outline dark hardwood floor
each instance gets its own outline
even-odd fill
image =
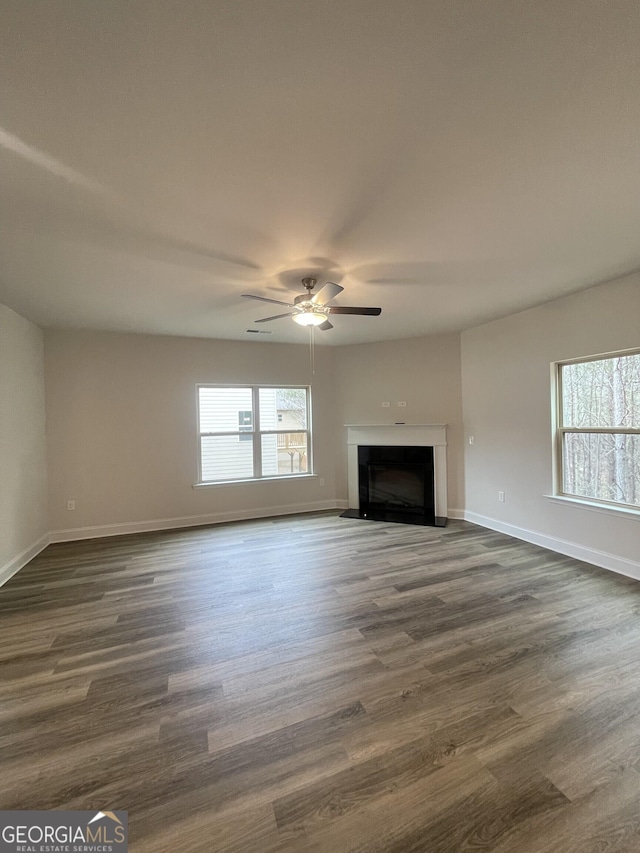
[[[399,853],[640,851],[640,584],[462,521],[441,529],[349,520],[322,514],[51,546],[0,590],[0,809],[128,809],[132,852],[141,853]]]

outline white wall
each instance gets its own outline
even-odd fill
[[[171,520],[175,523],[276,512],[286,508],[312,509],[347,501],[345,422],[449,422],[449,506],[460,507],[463,493],[462,467],[459,335],[450,335],[338,348],[316,347],[316,375],[311,377],[308,346],[52,330],[45,334],[47,398],[50,527],[55,536],[76,536],[130,529],[149,522]],[[197,477],[196,383],[312,384],[313,438],[316,479],[227,485],[193,490]],[[381,409],[380,400],[407,401],[407,409]],[[67,499],[76,501],[76,511],[66,510]]]
[[[48,434],[50,530],[57,531],[81,528],[133,529],[154,520],[194,521],[335,505],[347,498],[345,423],[448,423],[449,508],[465,509],[471,519],[622,571],[635,572],[640,556],[640,521],[635,517],[562,504],[543,497],[551,491],[550,362],[640,345],[640,276],[633,276],[463,332],[461,337],[455,334],[335,348],[317,347],[313,386],[314,438],[317,479],[256,483],[193,490],[197,469],[195,387],[197,383],[308,384],[311,380],[307,346],[96,333],[49,331],[45,335]],[[463,434],[462,399],[464,403],[464,433],[475,437],[474,447],[468,445]],[[66,500],[76,500],[76,512],[66,511]],[[497,502],[498,489],[506,492],[506,503]]]
[[[45,431],[45,403],[43,337],[41,330],[8,308],[0,305],[0,584],[27,561],[46,543],[47,523],[47,477]]]
[[[333,355],[331,348],[316,347],[316,374],[311,377],[308,345],[285,345],[91,332],[49,331],[45,334],[50,527],[53,532],[82,529],[68,538],[101,532],[82,528],[105,528],[102,533],[136,529],[136,525],[173,520],[176,524],[272,513],[336,506],[334,447],[338,435],[332,367]],[[268,481],[192,489],[197,480],[197,444],[196,383],[312,384],[314,454],[316,479]],[[67,499],[76,501],[76,511],[66,510]]]
[[[401,422],[418,424],[447,423],[447,442],[448,504],[450,509],[462,509],[464,494],[460,346],[460,335],[449,334],[343,347],[337,349],[334,357],[338,411],[342,427],[338,468],[338,495],[347,497],[346,434],[343,424],[379,424]],[[383,400],[391,403],[391,408],[381,408]],[[396,406],[399,401],[407,402],[406,409]]]
[[[640,346],[640,275],[635,275],[463,332],[462,337],[462,387],[465,434],[474,436],[474,446],[465,445],[466,509],[471,518],[535,541],[551,540],[547,544],[564,552],[578,555],[602,565],[635,575],[640,569],[640,517],[578,507],[545,498],[552,490],[552,462],[550,362]],[[500,504],[497,499],[498,490],[505,490],[507,500]]]

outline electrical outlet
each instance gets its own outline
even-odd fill
[[[390,406],[390,402],[382,402],[381,404],[383,408],[389,408]]]
[[[68,511],[74,511],[76,508],[75,504],[75,500],[68,500],[66,505]]]
[[[501,490],[499,491],[498,492],[498,501],[501,502],[505,502],[505,492]]]
[[[401,401],[403,402],[398,402],[398,407],[406,407],[407,405],[406,401]]]
[[[320,478],[319,483],[319,484],[322,488],[325,484],[325,482],[324,478]]]
[[[474,445],[475,439],[473,435],[471,435],[470,437],[469,435],[468,441],[469,445]]]

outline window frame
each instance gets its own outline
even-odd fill
[[[553,443],[553,495],[550,496],[609,509],[639,513],[640,509],[637,505],[619,501],[614,501],[586,496],[564,491],[564,438],[566,434],[579,434],[640,435],[640,428],[630,427],[569,427],[564,425],[563,420],[564,406],[562,380],[562,368],[569,365],[586,363],[636,355],[640,355],[640,347],[626,350],[596,354],[591,356],[566,359],[552,363],[552,421]]]
[[[290,385],[279,384],[209,383],[196,383],[197,473],[197,486],[214,486],[247,482],[272,481],[315,476],[313,471],[311,386],[302,384]],[[250,431],[240,426],[234,431],[224,430],[212,432],[201,432],[200,427],[200,388],[233,389],[251,389],[253,420]],[[253,455],[253,476],[213,480],[203,480],[202,463],[202,439],[209,436],[237,436],[239,441],[246,440],[246,436],[251,436]],[[261,389],[305,390],[306,400],[306,429],[260,429],[260,404],[259,397]],[[299,433],[306,436],[306,450],[307,468],[306,472],[262,475],[262,436]]]

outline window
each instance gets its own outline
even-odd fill
[[[556,454],[559,465],[557,490],[559,494],[636,508],[640,507],[640,352],[635,352],[557,364],[557,437]]]
[[[237,387],[200,385],[198,389],[198,403],[200,482],[207,483],[297,475],[310,473],[310,395],[307,387],[263,387],[251,386]]]

